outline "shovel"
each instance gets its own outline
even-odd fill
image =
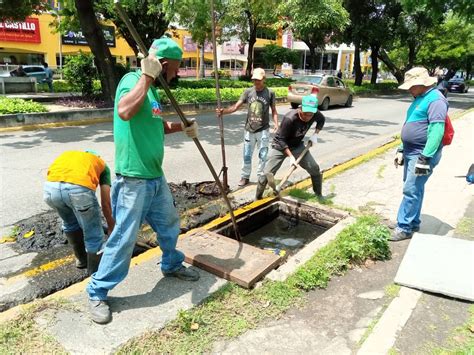
[[[308,142],[305,148],[298,157],[295,162],[295,164],[292,164],[290,168],[286,174],[281,181],[278,187],[276,186],[274,176],[272,173],[267,173],[266,176],[268,185],[271,187],[276,195],[280,195],[279,194],[283,186],[289,178],[291,175],[296,169],[296,167],[311,147],[313,142],[309,141]]]

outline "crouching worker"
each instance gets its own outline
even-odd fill
[[[261,199],[267,183],[267,176],[269,173],[276,174],[285,159],[290,158],[291,164],[296,165],[296,160],[305,148],[303,141],[305,135],[315,121],[316,123],[315,133],[309,138],[314,146],[317,142],[317,135],[324,125],[325,121],[325,117],[318,110],[318,100],[316,96],[312,95],[303,96],[301,107],[291,110],[284,116],[273,140],[269,154],[267,163],[265,167],[264,174],[259,177],[256,194],[256,200]],[[319,166],[308,151],[298,164],[310,174],[315,195],[322,200],[322,174]]]
[[[63,229],[69,243],[72,247],[75,255],[77,268],[87,268],[89,275],[97,271],[101,256],[97,253],[101,250],[104,239],[104,233],[99,205],[95,193],[96,188],[100,184],[100,191],[102,211],[107,223],[109,236],[114,228],[114,220],[112,216],[110,197],[110,191],[111,181],[110,170],[102,158],[95,152],[90,150],[85,152],[79,151],[66,151],[57,158],[48,169],[47,180],[44,186],[44,201],[52,208],[57,211],[63,223]]]

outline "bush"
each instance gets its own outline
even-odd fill
[[[12,99],[0,96],[0,114],[6,114],[27,113],[48,112],[45,106],[39,103],[30,100],[16,99]]]
[[[73,92],[73,89],[69,82],[68,82],[64,80],[54,80],[53,83],[54,92]],[[38,85],[38,92],[49,92],[49,87],[45,84],[40,84],[42,85]]]
[[[98,77],[97,71],[93,64],[93,55],[84,53],[82,51],[77,55],[69,57],[67,62],[64,67],[64,76],[74,90],[81,92],[83,96],[88,97],[92,96],[94,93],[94,88],[93,81]]]
[[[370,82],[363,82],[361,86],[355,86],[353,81],[346,80],[345,82],[354,93],[354,94],[377,93],[389,93],[394,91],[398,89],[399,84],[397,82],[391,81],[384,82],[375,84],[371,84]]]
[[[219,69],[217,73],[218,73],[219,80],[220,79],[230,79],[231,75],[229,71],[221,69]],[[211,74],[211,75],[213,78],[215,74],[214,70]]]
[[[216,101],[215,88],[208,88],[188,89],[179,88],[171,90],[171,91],[179,104],[190,103],[197,103],[214,102]],[[239,99],[245,88],[222,88],[220,91],[222,101],[235,101]],[[275,91],[276,97],[287,97],[287,87],[279,88],[271,88]],[[169,101],[164,91],[160,89],[159,93],[162,103],[167,104]]]

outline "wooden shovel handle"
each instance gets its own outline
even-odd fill
[[[295,165],[291,165],[291,166],[287,173],[283,178],[280,183],[278,191],[279,190],[281,190],[281,188],[283,185],[288,179],[294,171],[295,169],[296,171],[296,167]],[[295,162],[296,165],[300,164],[299,163],[311,147],[312,146],[312,142],[310,141],[309,140],[305,148],[298,157]]]

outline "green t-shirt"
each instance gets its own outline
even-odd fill
[[[137,83],[141,74],[140,72],[127,73],[121,80],[116,91],[114,114],[115,169],[116,173],[120,174],[124,176],[150,179],[159,177],[163,175],[162,166],[164,151],[164,128],[161,116],[162,109],[156,89],[152,87],[148,90],[146,99],[138,112],[131,120],[127,121],[122,120],[118,115],[118,109],[117,107],[121,97],[128,93]]]

